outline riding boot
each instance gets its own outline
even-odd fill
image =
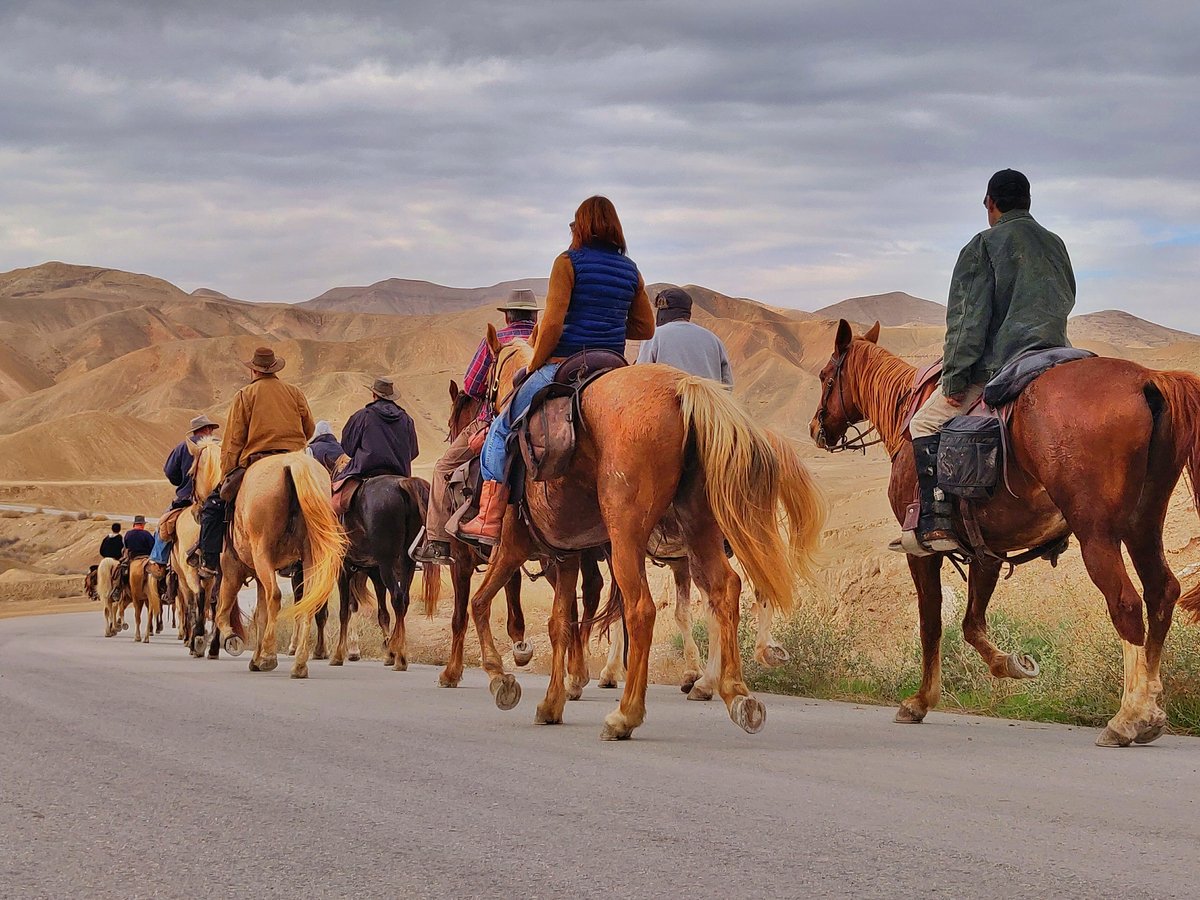
[[[484,481],[481,488],[479,515],[459,528],[459,535],[465,539],[472,540],[492,547],[498,543],[504,515],[508,504],[509,490],[508,485],[499,482]]]
[[[941,435],[936,434],[931,436],[914,438],[912,443],[917,475],[920,506],[917,535],[920,542],[934,552],[940,553],[962,550],[955,535],[952,517],[953,508],[952,502],[938,486],[937,463]]]
[[[226,523],[226,504],[215,490],[205,501],[200,511],[200,526],[199,549],[202,561],[201,574],[207,577],[213,575],[219,570]]]

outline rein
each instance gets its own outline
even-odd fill
[[[484,402],[497,414],[506,406],[518,389],[518,385],[514,384],[502,398],[498,398],[500,385],[500,378],[504,366],[521,348],[512,344],[501,348],[496,355],[490,370],[488,387]]]
[[[833,453],[849,451],[866,453],[867,448],[884,442],[884,438],[873,422],[865,431],[856,423],[848,423],[846,431],[836,443],[829,443],[825,424],[828,403],[836,386],[840,405],[845,411],[844,391],[842,375],[849,351],[848,347],[841,355],[830,359],[834,364],[834,370],[824,386],[821,401],[816,414],[818,425],[818,441],[828,452]],[[866,440],[873,434],[878,436],[873,440]],[[850,435],[850,428],[854,433]]]

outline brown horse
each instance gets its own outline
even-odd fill
[[[276,573],[302,563],[303,597],[281,614],[286,618],[297,618],[296,627],[301,631],[291,672],[292,678],[307,678],[311,634],[310,625],[314,612],[326,603],[334,587],[346,546],[345,537],[330,504],[330,479],[326,469],[302,451],[269,456],[254,463],[245,474],[236,502],[232,533],[227,537],[221,556],[221,581],[216,625],[224,637],[223,647],[233,656],[242,653],[242,639],[230,631],[230,618],[240,587],[251,577],[257,582],[258,600],[255,612],[257,648],[248,668],[254,672],[266,672],[277,668],[276,623],[281,613],[281,595]]]
[[[149,557],[139,557],[129,561],[128,572],[128,583],[123,589],[120,596],[118,617],[124,629],[124,612],[131,604],[134,611],[135,634],[134,641],[148,643],[156,621],[161,619],[160,597],[155,582],[147,570]],[[148,614],[144,636],[142,632],[142,615],[144,611]]]
[[[606,717],[602,739],[625,739],[643,722],[655,607],[646,578],[645,555],[651,533],[669,513],[679,521],[692,575],[707,596],[720,633],[721,673],[717,688],[733,721],[751,734],[765,724],[765,706],[751,695],[743,680],[737,634],[741,582],[725,555],[726,538],[752,581],[775,611],[787,612],[793,607],[796,578],[808,574],[825,515],[820,493],[792,449],[773,442],[717,384],[662,365],[641,365],[614,370],[594,382],[582,396],[578,446],[565,477],[529,487],[525,494],[528,517],[538,536],[569,552],[610,544],[613,576],[623,598],[629,641],[629,672],[619,707]],[[491,597],[534,549],[534,537],[515,508],[504,516],[501,538],[490,559],[488,573],[472,601],[472,612],[494,694],[505,676],[484,612]],[[577,641],[574,573],[578,567],[569,553],[562,560],[549,628],[554,653],[548,690],[534,720],[547,725],[563,721],[565,658]],[[502,348],[491,326],[486,337],[496,359],[493,396],[510,397],[514,374],[532,358],[529,344],[516,340]]]
[[[1096,742],[1102,747],[1151,742],[1162,733],[1168,718],[1159,706],[1161,653],[1181,587],[1165,561],[1162,536],[1168,501],[1186,464],[1195,489],[1200,487],[1200,378],[1183,372],[1156,372],[1122,359],[1091,358],[1059,366],[1040,376],[1015,402],[1008,459],[1008,485],[978,509],[978,520],[988,549],[998,554],[1042,546],[1072,534],[1078,538],[1087,572],[1106,598],[1110,617],[1124,645],[1124,691],[1121,706]],[[878,345],[879,323],[858,339],[844,319],[837,328],[833,357],[821,372],[822,400],[811,426],[813,438],[826,449],[838,450],[850,425],[867,419],[877,428],[893,461],[888,498],[899,521],[916,493],[916,476],[911,445],[905,438],[905,421],[916,369]],[[897,722],[919,723],[940,698],[941,556],[907,558],[918,596],[923,663],[921,689],[900,704]],[[1038,674],[1035,661],[999,650],[988,638],[985,613],[1003,564],[992,558],[971,561],[963,633],[996,677],[1030,678]],[[1142,598],[1130,579],[1122,557],[1122,543],[1128,551],[1143,587],[1150,628],[1143,624]],[[1183,607],[1200,611],[1200,587],[1183,598]]]

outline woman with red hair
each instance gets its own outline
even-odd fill
[[[560,363],[567,357],[586,349],[608,349],[624,354],[626,339],[647,340],[653,336],[656,318],[637,267],[627,256],[622,226],[612,202],[603,196],[591,196],[580,205],[570,225],[572,237],[570,248],[558,256],[552,268],[543,316],[535,339],[529,371],[503,414],[497,415],[488,432],[482,455],[483,483],[479,516],[460,528],[461,536],[492,545],[497,542],[508,499],[508,486],[504,482],[507,465],[507,442],[513,423],[525,412],[534,396],[553,379]]]

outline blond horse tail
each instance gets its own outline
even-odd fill
[[[110,602],[110,597],[114,586],[113,579],[118,564],[115,559],[106,557],[102,559],[98,567],[97,582],[101,600],[106,604]]]
[[[331,507],[328,490],[314,475],[311,467],[321,465],[309,459],[306,463],[293,463],[284,467],[285,480],[296,497],[305,529],[306,554],[303,583],[304,595],[301,601],[279,611],[282,618],[310,618],[327,601],[334,590],[347,545],[346,536]]]
[[[767,602],[776,612],[787,613],[794,608],[796,580],[812,576],[817,542],[826,517],[823,497],[795,452],[781,438],[773,437],[754,423],[719,384],[707,379],[684,375],[676,387],[686,432],[694,437],[710,506],[719,526],[749,578]]]

